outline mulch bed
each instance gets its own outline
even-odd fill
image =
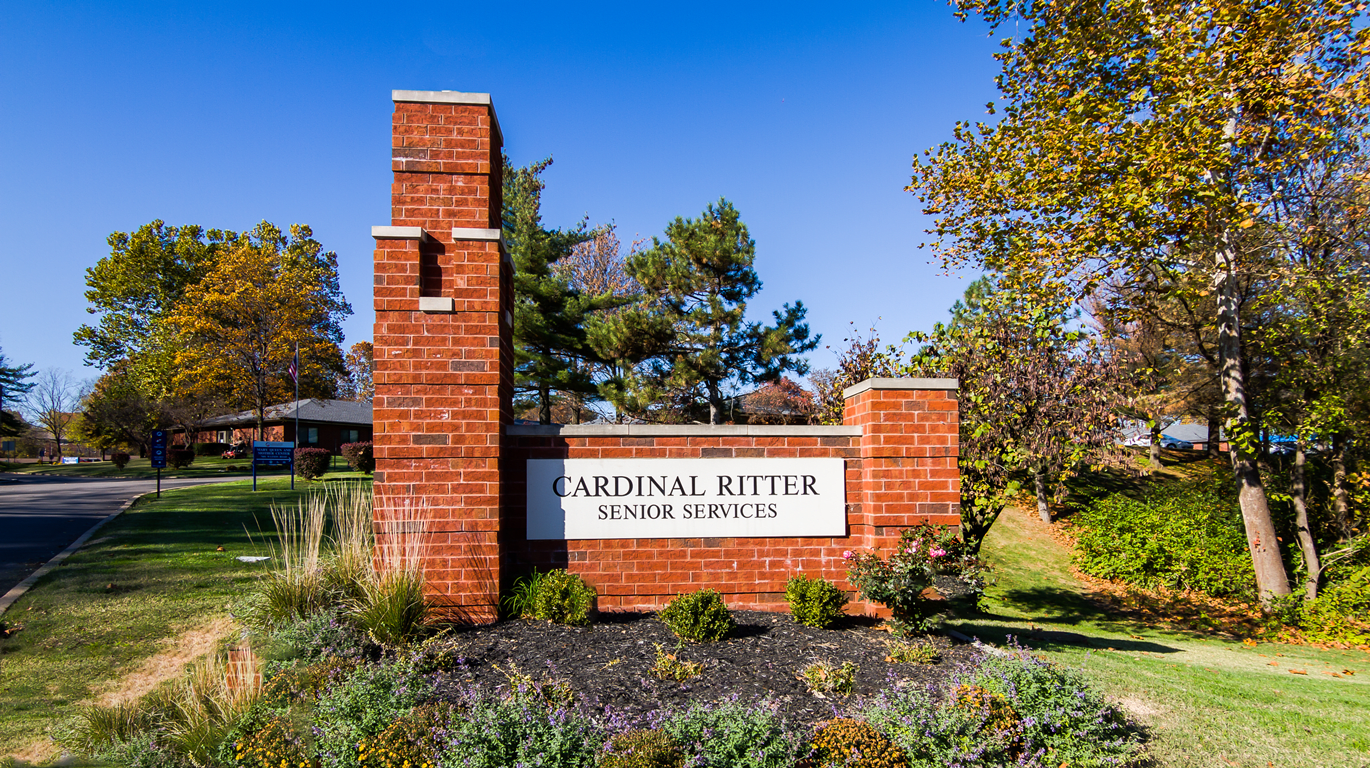
[[[870,695],[891,686],[938,684],[981,654],[974,646],[956,643],[938,634],[926,639],[941,649],[941,661],[931,664],[886,662],[888,633],[876,629],[873,621],[853,617],[834,629],[816,629],[796,624],[788,614],[733,610],[738,629],[723,642],[682,644],[652,613],[618,612],[603,614],[589,627],[569,627],[536,620],[507,620],[489,626],[464,629],[455,634],[455,650],[465,661],[448,669],[438,695],[455,698],[458,690],[475,684],[488,691],[510,684],[510,673],[526,674],[540,683],[568,682],[585,704],[598,711],[608,709],[633,718],[662,708],[680,708],[695,702],[710,702],[736,695],[745,701],[772,698],[790,724],[809,724],[831,718],[846,701],[840,697],[823,698],[810,692],[796,672],[816,661],[857,663],[854,696]],[[681,683],[657,678],[650,671],[656,659],[656,643],[682,660],[704,663],[702,675]]]

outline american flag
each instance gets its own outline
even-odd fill
[[[298,383],[298,351],[290,363],[288,369],[288,373],[291,379],[296,383]]]

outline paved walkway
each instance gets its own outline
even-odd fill
[[[40,476],[4,473],[0,489],[0,595],[6,592],[71,543],[99,520],[118,510],[124,503],[136,496],[156,489],[156,480],[100,479]],[[242,478],[217,478],[163,479],[162,489],[200,485]]]

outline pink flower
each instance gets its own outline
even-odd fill
[[[920,546],[920,542],[915,541],[907,548],[906,552],[910,554],[916,554]]]
[[[850,550],[844,551],[842,556],[844,560],[849,560],[854,557],[854,553]]]
[[[929,552],[930,556],[935,558],[944,556],[948,553],[943,549],[939,548],[935,548]]]

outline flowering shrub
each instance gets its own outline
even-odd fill
[[[794,733],[786,730],[773,701],[742,702],[736,696],[712,704],[696,703],[685,710],[672,713],[661,722],[659,727],[678,741],[687,752],[687,765],[699,768],[787,768],[794,765],[805,750],[802,740]]]
[[[816,731],[811,745],[816,754],[816,763],[821,768],[908,768],[908,763],[903,753],[887,738],[867,723],[852,719],[840,718],[826,722]]]
[[[866,599],[887,606],[893,614],[893,624],[897,634],[927,631],[935,625],[938,609],[929,591],[938,575],[957,576],[975,595],[983,591],[983,566],[979,561],[965,555],[962,543],[949,529],[924,524],[901,532],[900,542],[887,559],[870,552],[845,552],[849,579]]]
[[[361,768],[435,768],[443,737],[448,729],[453,713],[452,707],[444,702],[420,707],[399,718],[372,739],[362,741],[358,747],[357,761]]]
[[[309,768],[313,763],[309,748],[287,718],[277,717],[266,722],[263,727],[237,742],[234,754],[237,765],[247,768]]]
[[[459,707],[463,715],[452,719],[449,731],[443,736],[442,765],[468,768],[505,768],[509,766],[557,766],[567,768],[593,768],[605,737],[594,720],[568,704],[549,702],[547,698],[528,690],[516,689],[505,699],[482,698],[477,692],[469,692]]]
[[[1008,655],[985,657],[976,668],[951,680],[942,695],[914,687],[885,691],[867,703],[859,715],[903,750],[913,768],[1017,765],[1050,768],[1066,764],[1075,768],[1129,764],[1141,753],[1140,737],[1127,725],[1121,714],[1089,687],[1080,673],[1043,660],[1016,646]]]

